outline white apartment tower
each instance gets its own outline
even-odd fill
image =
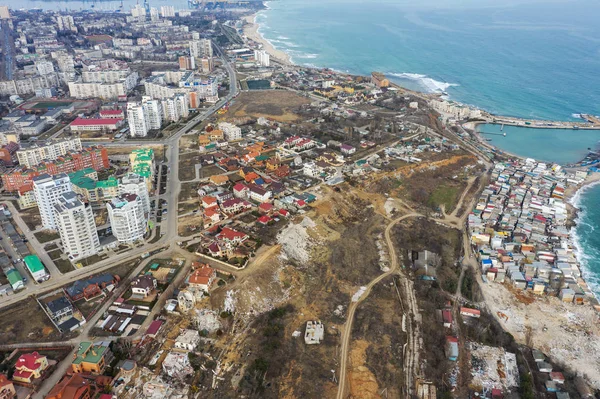
[[[147,96],[143,96],[142,99],[142,106],[146,123],[148,130],[159,129],[162,127],[163,119],[163,114],[161,105],[159,101]]]
[[[59,195],[58,202],[54,205],[55,217],[58,231],[60,235],[63,246],[70,259],[75,260],[91,256],[98,252],[100,244],[93,213],[91,206],[82,202],[74,192],[70,191]]]
[[[46,75],[54,73],[54,66],[52,62],[50,61],[40,61],[35,64],[39,75]]]
[[[57,227],[55,215],[55,210],[54,206],[58,201],[62,194],[71,191],[71,183],[68,175],[64,173],[62,173],[52,176],[44,174],[33,178],[33,184],[34,194],[42,221],[43,228],[48,229],[56,229]]]
[[[148,220],[144,213],[142,200],[137,194],[126,194],[113,198],[107,205],[108,213],[113,235],[116,237],[119,242],[128,243],[132,243],[136,241],[142,240],[145,234]]]
[[[160,11],[162,17],[165,18],[171,18],[175,17],[175,10],[173,6],[161,6]]]
[[[200,39],[198,40],[193,40],[189,42],[190,56],[197,58],[213,57],[213,52],[212,43],[210,39]]]
[[[141,104],[134,102],[128,102],[127,107],[127,118],[131,137],[146,137],[149,130],[146,121],[144,114],[143,106]]]
[[[118,195],[122,196],[126,194],[133,194],[137,195],[140,199],[142,206],[143,211],[146,216],[150,214],[150,200],[147,186],[145,178],[137,174],[133,173],[129,173],[123,177],[118,187]]]
[[[58,27],[58,31],[68,31],[77,32],[77,29],[75,25],[73,17],[70,15],[58,15],[56,18]]]
[[[264,50],[255,50],[254,53],[255,60],[260,66],[269,67],[270,65],[270,57],[269,53]]]

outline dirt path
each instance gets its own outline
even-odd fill
[[[410,213],[391,221],[386,228],[385,233],[385,239],[388,247],[390,260],[390,269],[386,272],[373,279],[366,287],[366,289],[361,296],[356,302],[351,302],[348,311],[348,318],[342,336],[342,341],[340,357],[340,383],[338,387],[337,399],[343,399],[345,396],[345,392],[347,376],[346,377],[347,368],[348,354],[350,343],[353,320],[357,307],[362,301],[368,297],[374,285],[396,272],[398,265],[397,258],[391,237],[391,230],[396,224],[406,219],[414,217],[422,217],[422,215],[415,213]]]

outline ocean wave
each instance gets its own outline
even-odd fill
[[[600,259],[600,250],[592,246],[586,245],[584,238],[594,233],[595,227],[587,221],[590,220],[589,211],[582,201],[584,194],[594,187],[600,185],[600,180],[579,189],[569,202],[573,206],[578,209],[577,216],[575,220],[576,225],[570,229],[570,235],[573,246],[573,251],[580,265],[582,276],[589,288],[597,298],[600,293],[600,276],[598,271],[593,266],[593,262]]]
[[[411,73],[389,73],[389,75],[395,77],[409,80],[417,82],[426,89],[429,93],[441,93],[445,92],[448,88],[460,86],[454,83],[441,82],[433,79],[427,76],[427,75]]]
[[[278,36],[277,35],[277,39],[284,40],[290,40],[290,38],[282,35]]]

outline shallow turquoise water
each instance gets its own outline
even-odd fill
[[[583,276],[590,288],[595,294],[597,298],[600,298],[600,235],[596,233],[600,230],[600,208],[599,204],[600,194],[600,185],[594,185],[583,189],[574,199],[573,204],[580,209],[577,221],[577,225],[574,229],[574,237],[577,248],[577,256],[581,263]]]
[[[545,129],[530,128],[514,126],[503,126],[496,124],[478,125],[478,130],[483,138],[488,139],[491,144],[502,150],[522,157],[526,157],[548,162],[555,162],[563,165],[580,161],[588,154],[587,149],[598,150],[600,143],[600,130]],[[506,136],[501,135],[506,132]]]

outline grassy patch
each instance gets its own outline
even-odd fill
[[[59,249],[58,248],[52,251],[48,251],[47,253],[51,260],[52,259],[54,261],[58,259],[62,256],[63,252]]]
[[[56,249],[58,249],[58,245],[55,243],[51,243],[53,244],[46,245],[44,248],[47,252],[52,251]]]
[[[453,211],[457,203],[458,199],[458,187],[454,186],[449,186],[441,185],[436,188],[432,193],[429,199],[429,201],[433,207],[439,207],[443,205],[446,212],[448,213]]]
[[[179,201],[184,202],[198,197],[197,193],[198,183],[182,183],[181,185],[181,189],[179,195]]]
[[[53,260],[56,266],[62,274],[67,273],[74,270],[74,268],[70,261],[66,259],[55,259],[57,260]]]
[[[89,257],[80,260],[76,262],[81,264],[84,267],[91,265],[108,258],[108,255],[104,254],[96,254]]]
[[[41,218],[38,210],[37,207],[35,208],[31,208],[20,212],[20,215],[22,219],[26,224],[30,230],[35,230],[35,228],[39,225],[41,225]]]
[[[34,234],[37,240],[41,243],[45,243],[51,241],[53,241],[61,237],[59,235],[57,232],[50,231],[44,230]]]

